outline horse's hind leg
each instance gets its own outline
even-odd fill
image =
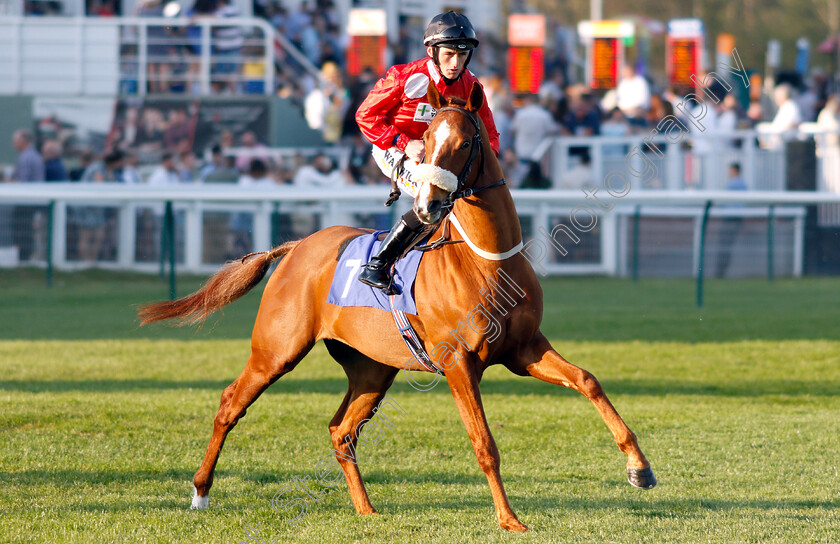
[[[393,382],[398,370],[378,363],[347,346],[335,341],[324,341],[330,353],[343,367],[348,377],[348,390],[341,405],[329,424],[330,433],[337,460],[344,473],[354,507],[359,514],[372,514],[376,512],[371,504],[358,467],[358,458],[357,451],[359,424],[365,420],[371,418]]]
[[[612,434],[618,446],[628,457],[627,468],[629,481],[632,485],[645,489],[653,488],[657,482],[649,463],[639,447],[636,436],[627,426],[609,400],[598,381],[591,373],[568,362],[553,349],[548,340],[539,332],[530,345],[522,353],[519,359],[507,366],[517,374],[528,374],[540,380],[574,389],[588,398],[599,412]]]
[[[203,462],[194,476],[194,494],[191,509],[205,509],[209,504],[209,491],[212,485],[216,464],[227,435],[245,414],[248,407],[273,383],[283,375],[293,369],[312,347],[312,343],[308,342],[295,354],[285,361],[276,353],[254,348],[245,368],[238,378],[222,392],[219,410],[215,418],[212,436],[207,448]]]

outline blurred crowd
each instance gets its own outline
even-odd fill
[[[251,130],[237,135],[226,130],[196,156],[186,128],[187,121],[178,110],[156,120],[154,129],[146,130],[153,109],[144,110],[134,135],[129,133],[131,108],[118,141],[107,141],[105,151],[86,150],[74,157],[72,168],[61,171],[61,143],[50,138],[36,144],[27,156],[41,155],[52,164],[44,179],[64,176],[74,181],[111,181],[160,184],[205,181],[293,184],[314,186],[381,183],[386,181],[369,159],[370,146],[360,134],[354,118],[356,109],[381,75],[368,69],[350,78],[346,65],[348,37],[339,26],[339,15],[333,0],[306,0],[290,10],[279,0],[254,0],[254,15],[266,20],[321,72],[317,79],[283,48],[277,47],[275,92],[297,104],[310,128],[319,131],[325,143],[346,150],[349,160],[335,161],[336,154],[305,158],[273,155]],[[603,94],[575,81],[571,60],[574,34],[558,22],[549,20],[544,82],[535,95],[514,95],[505,76],[505,45],[486,35],[470,67],[482,80],[500,135],[500,158],[509,180],[514,187],[541,188],[551,185],[546,166],[547,137],[556,136],[598,136],[619,137],[656,131],[663,119],[672,116],[694,135],[697,127],[685,119],[687,112],[677,107],[689,90],[668,89],[635,69],[631,63],[623,68],[617,88]],[[796,129],[803,123],[815,123],[818,128],[831,131],[840,129],[838,98],[831,95],[830,77],[816,68],[805,78],[781,83],[773,88],[760,84],[727,92],[720,88],[712,89],[717,102],[697,92],[705,112],[703,123],[705,137],[751,127],[770,135]],[[168,28],[162,25],[149,27],[149,93],[198,93],[198,63],[202,43],[199,25]],[[260,45],[253,45],[241,26],[215,26],[211,35],[211,92],[229,94],[263,93],[264,66],[249,61],[264,56]],[[154,18],[181,16],[194,22],[240,16],[229,0],[197,0],[183,13],[167,12],[166,0],[139,0],[133,16]],[[408,62],[423,51],[413,23],[404,19],[396,41],[388,45],[393,64]],[[553,181],[553,185],[573,189],[589,181],[590,154],[586,144],[570,149],[574,160],[562,179]],[[155,168],[140,166],[148,160],[141,148],[119,143],[127,138],[136,144],[145,138],[155,145]],[[108,16],[116,14],[112,0],[87,0],[87,13]],[[603,154],[623,155],[624,145],[604,145]],[[697,154],[709,151],[702,137],[692,144]],[[826,138],[822,150],[837,145],[836,139]]]

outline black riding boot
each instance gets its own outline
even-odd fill
[[[394,226],[382,243],[377,254],[364,266],[358,280],[372,287],[384,290],[386,294],[390,294],[391,280],[390,270],[393,265],[402,255],[408,249],[417,241],[418,236],[424,232],[425,226],[417,220],[415,216],[407,221],[404,215]],[[407,212],[413,216],[413,212]]]

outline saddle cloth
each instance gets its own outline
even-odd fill
[[[376,308],[391,312],[392,305],[387,295],[380,290],[361,283],[358,279],[361,269],[379,249],[382,241],[376,240],[381,231],[353,238],[338,259],[334,276],[327,299],[328,303],[345,307],[357,306]],[[393,296],[393,308],[412,315],[417,315],[413,289],[415,279],[422,255],[420,251],[412,250],[404,257],[397,261],[394,272],[394,284],[400,289],[400,294]]]

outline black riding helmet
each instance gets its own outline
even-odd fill
[[[464,70],[472,57],[472,51],[480,44],[470,20],[465,15],[452,11],[448,12],[437,15],[429,21],[424,34],[424,45],[433,47],[433,60],[439,69],[438,51],[440,47],[457,50],[468,50],[469,54],[465,63]],[[448,84],[452,83],[450,79],[443,77]]]

